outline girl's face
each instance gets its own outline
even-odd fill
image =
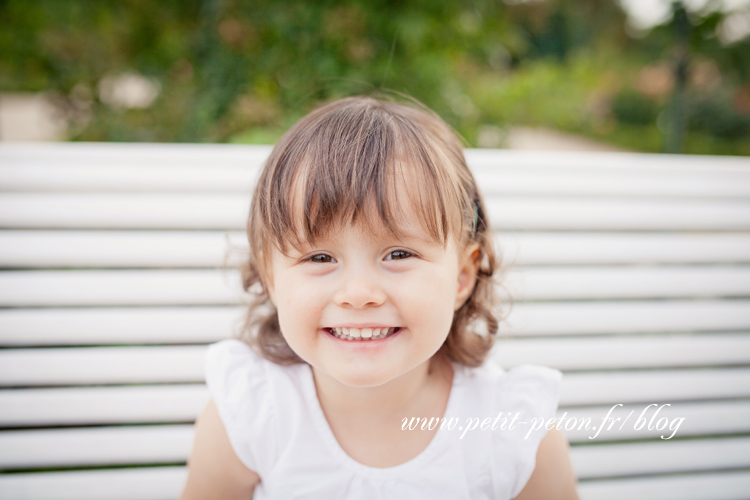
[[[272,259],[269,292],[277,309],[282,334],[291,348],[315,369],[322,371],[344,384],[355,387],[371,387],[381,385],[422,365],[436,353],[448,335],[454,313],[470,295],[475,283],[477,262],[476,243],[460,250],[452,240],[446,248],[432,241],[420,227],[406,223],[401,225],[407,237],[397,238],[386,233],[372,234],[359,225],[350,226],[298,251],[293,249],[288,257],[276,250]],[[360,339],[348,340],[334,335],[347,334]],[[371,339],[378,334],[386,338]]]

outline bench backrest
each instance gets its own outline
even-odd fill
[[[236,265],[245,245],[243,231],[253,182],[270,148],[250,146],[58,144],[0,146],[0,470],[0,498],[165,500],[179,495],[186,474],[184,465],[192,442],[192,423],[209,396],[202,381],[205,344],[233,335],[244,312]],[[625,154],[536,153],[469,149],[466,156],[483,190],[509,273],[505,285],[516,301],[494,354],[507,368],[524,362],[548,365],[565,371],[560,413],[576,424],[567,429],[583,499],[648,498],[711,499],[745,497],[750,490],[750,165],[749,159]],[[588,417],[596,427],[614,404],[618,424],[589,440],[596,431],[579,428]],[[684,416],[674,438],[661,440],[679,420]],[[238,248],[222,268],[229,244]],[[635,428],[642,413],[646,420],[642,429]]]

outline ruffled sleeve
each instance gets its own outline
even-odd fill
[[[535,467],[537,450],[542,439],[547,431],[545,426],[549,419],[555,417],[559,399],[560,386],[562,375],[559,371],[545,367],[530,365],[521,365],[501,374],[496,378],[494,407],[495,415],[501,413],[510,418],[516,417],[514,428],[492,433],[495,440],[493,467],[496,473],[495,490],[495,498],[514,498],[520,493],[528,481]]]
[[[245,466],[263,476],[263,467],[267,462],[267,451],[274,449],[274,443],[268,442],[277,433],[269,431],[272,425],[276,425],[275,412],[267,370],[268,361],[260,357],[245,344],[237,340],[225,340],[209,346],[206,357],[206,382],[235,453]],[[266,454],[261,458],[260,453]]]

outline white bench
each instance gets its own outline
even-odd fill
[[[209,397],[202,382],[205,344],[231,336],[243,313],[235,255],[222,270],[228,241],[243,248],[243,229],[254,179],[269,147],[183,145],[44,144],[0,146],[0,499],[152,500],[174,498],[182,488],[192,436],[192,422]],[[619,402],[622,419],[635,410],[627,426],[587,439],[593,431],[568,431],[583,499],[750,499],[750,163],[749,159],[618,154],[537,153],[470,149],[466,155],[486,196],[491,219],[498,230],[506,264],[514,264],[506,283],[517,301],[495,354],[506,367],[528,362],[548,365],[565,371],[560,416],[600,419]],[[633,429],[635,418],[649,403],[671,403],[657,417],[685,418],[674,438],[664,442],[652,431]]]

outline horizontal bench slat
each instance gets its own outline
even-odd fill
[[[231,337],[238,329],[244,319],[245,310],[244,306],[202,306],[196,307],[88,308],[14,309],[0,310],[0,346],[81,345],[131,344],[208,343]]]
[[[250,205],[250,196],[219,194],[102,194],[96,193],[58,194],[1,193],[0,198],[0,228],[87,228],[184,229],[243,229]]]
[[[191,165],[128,165],[76,164],[29,164],[20,162],[0,168],[0,189],[5,192],[13,191],[24,192],[155,192],[250,193],[260,170],[259,163],[248,166],[235,164]]]
[[[0,351],[0,384],[7,386],[46,385],[54,386],[75,384],[82,385],[102,384],[199,382],[203,381],[206,347],[202,345],[195,346],[111,347],[20,349],[4,350]]]
[[[214,231],[119,231],[7,230],[0,232],[0,266],[11,268],[57,267],[174,268],[223,266],[228,253],[228,265],[237,265],[245,259],[248,246],[245,236],[238,232]],[[505,232],[496,239],[501,252],[503,265],[617,264],[750,263],[750,235],[732,233],[684,234],[635,233],[628,234],[566,233],[521,233]]]
[[[747,172],[749,160],[745,157],[653,154],[617,152],[567,151],[529,151],[475,148],[466,148],[464,152],[468,164],[477,167],[494,168],[499,165],[510,165],[520,168],[528,169],[584,171],[591,169],[602,171],[616,171],[621,170],[638,173],[661,172],[670,172],[677,176],[683,176],[703,171],[714,172]]]
[[[0,390],[0,426],[9,427],[130,423],[183,422],[194,420],[210,397],[204,384],[89,387],[78,387]],[[750,368],[641,371],[612,373],[593,372],[565,374],[559,403],[565,409],[571,405],[588,405],[664,401],[673,403],[684,400],[703,399],[733,399],[750,397]]]
[[[87,470],[60,472],[22,473],[0,475],[0,500],[17,500],[22,499],[45,500],[173,500],[179,496],[187,478],[187,469],[183,466],[170,466],[166,467],[145,467],[118,469]]]
[[[188,425],[128,426],[60,429],[14,430],[0,432],[0,467],[10,469],[61,466],[178,463],[187,460],[193,437],[193,425]],[[675,435],[680,437],[746,432],[750,431],[750,401],[700,403],[698,404],[682,403],[663,408],[656,418],[685,418]],[[616,426],[611,430],[601,432],[594,441],[589,439],[596,431],[583,429],[565,432],[572,443],[604,442],[611,440],[653,439],[655,443],[664,444],[659,435],[669,436],[673,431],[663,430],[634,429],[633,425],[643,406],[627,405],[610,414],[623,417],[632,410],[636,411],[621,431]],[[558,416],[579,422],[587,417],[593,425],[599,425],[608,412],[609,407],[591,407],[558,412]],[[477,429],[471,432],[507,432],[501,430],[485,431]],[[522,431],[528,427],[518,423],[516,428]]]
[[[227,338],[238,332],[246,312],[243,306],[197,306],[193,307],[72,308],[12,309],[0,310],[0,346],[68,345],[206,343]],[[500,325],[500,337],[513,336],[619,334],[677,332],[750,331],[750,300],[709,301],[685,300],[680,301],[660,301],[525,303],[515,303],[506,321]]]
[[[580,267],[576,266],[562,267],[529,267],[510,270],[504,284],[512,297],[521,300],[557,300],[612,299],[679,298],[700,298],[745,297],[750,296],[750,266],[664,266]]]
[[[192,424],[177,425],[138,426],[128,427],[103,427],[60,429],[47,429],[0,432],[0,468],[15,469],[63,466],[144,464],[172,464],[186,461],[191,448],[194,433]]]
[[[691,437],[736,434],[747,434],[750,430],[750,400],[698,402],[671,402],[666,400],[657,402],[625,404],[615,407],[615,403],[605,406],[558,409],[555,422],[550,422],[550,428],[559,424],[559,428],[563,430],[571,443],[591,444],[612,441],[637,440],[649,440],[660,444],[676,439]],[[636,425],[640,417],[646,418],[642,426]],[[527,430],[531,427],[531,423],[522,427]],[[652,403],[657,405],[648,407]]]
[[[538,194],[574,196],[617,196],[674,198],[750,197],[750,170],[696,169],[688,175],[671,170],[634,168],[603,169],[595,166],[582,166],[562,170],[557,167],[537,165],[509,165],[495,160],[494,164],[479,163],[471,165],[475,177],[485,196],[529,194]],[[23,162],[9,163],[0,168],[0,187],[1,191],[43,192],[204,192],[249,193],[260,171],[261,161],[255,161],[246,165],[231,162],[219,164],[215,159],[211,164],[195,165],[145,164],[111,164],[104,166],[101,162],[60,164]]]
[[[241,302],[242,292],[238,270],[231,269],[224,272],[220,270],[168,270],[60,271],[13,271],[0,274],[0,305],[13,307],[36,306],[77,306],[100,305],[104,306],[155,305],[235,305]]]
[[[206,386],[202,384],[96,387],[75,387],[71,388],[7,390],[0,391],[0,427],[112,424],[125,423],[191,422],[195,420],[210,397]]]
[[[31,228],[48,229],[57,228],[80,229],[244,229],[251,197],[231,194],[123,194],[119,193],[105,194],[78,193],[74,194],[2,193],[0,197],[0,227],[18,229]],[[629,200],[602,198],[579,199],[532,196],[509,196],[487,199],[487,211],[494,227],[503,230],[636,230],[720,230],[737,231],[750,229],[750,201],[694,200]]]
[[[523,339],[503,340],[498,342],[492,354],[505,368],[527,363],[540,364],[564,370],[650,368],[750,364],[750,334],[697,334],[614,338]],[[109,347],[10,349],[0,351],[0,385],[13,386],[180,382],[199,382],[203,380],[204,345],[193,346]]]
[[[500,340],[493,349],[493,355],[505,368],[527,363],[544,365],[563,370],[610,369],[737,365],[750,363],[750,334],[710,334],[678,335],[674,334],[630,337],[557,338]]]
[[[531,302],[514,304],[506,323],[501,324],[500,330],[501,334],[521,336],[546,335],[564,335],[671,332],[688,332],[742,330],[750,330],[750,300],[664,300],[659,301],[623,301],[536,303]]]
[[[172,500],[180,494],[187,477],[186,467],[174,466],[170,467],[140,467],[131,469],[91,470],[4,475],[0,476],[0,500],[17,500],[22,497],[37,500]],[[636,498],[647,500],[735,500],[742,497],[750,488],[750,471],[731,471],[636,478],[580,481],[579,488],[582,500],[629,500]]]
[[[734,233],[582,233],[567,232],[563,233],[501,232],[497,240],[505,265],[540,265],[583,264],[587,265],[616,264],[657,264],[708,263],[740,263],[750,261],[750,234]]]
[[[99,165],[139,165],[146,161],[151,165],[193,165],[234,164],[244,166],[262,162],[270,153],[272,146],[258,145],[135,143],[124,144],[93,142],[58,143],[4,144],[0,148],[0,158],[3,164],[25,164],[42,162],[57,165],[91,163]],[[735,156],[675,155],[624,152],[528,151],[477,148],[466,148],[464,152],[469,164],[480,166],[512,165],[525,168],[550,168],[563,169],[594,168],[598,170],[626,170],[689,172],[704,170],[714,171],[747,171],[748,158]]]
[[[266,145],[193,144],[187,143],[174,144],[160,143],[136,143],[122,144],[98,142],[88,143],[60,143],[4,144],[0,148],[0,159],[2,164],[19,164],[23,165],[34,164],[70,165],[91,164],[98,165],[102,168],[115,165],[183,166],[200,166],[220,164],[225,165],[235,165],[239,167],[260,163],[266,159],[271,152],[272,146]],[[731,166],[731,162],[724,162]]]
[[[231,243],[246,253],[248,245],[243,235],[237,232],[215,231],[92,231],[36,230],[14,231],[0,231],[0,264],[4,267],[72,267],[85,268],[108,267],[142,268],[155,267],[162,268],[215,267],[224,265],[225,252],[229,249],[226,238],[230,238]],[[234,263],[240,262],[235,258]]]
[[[0,274],[0,306],[9,307],[51,306],[192,305],[218,305],[239,304],[243,295],[238,270],[159,270],[118,270],[8,271]],[[504,282],[505,288],[515,300],[539,300],[705,298],[750,297],[750,266],[592,267],[571,266],[563,268],[537,267],[518,268],[509,272]]]
[[[678,230],[738,231],[750,228],[750,205],[745,201],[657,200],[609,199],[573,199],[525,196],[513,197],[488,198],[486,205],[492,225],[500,230],[518,229],[523,230],[601,230],[605,231]]]
[[[581,500],[631,500],[635,498],[642,500],[734,500],[747,498],[747,493],[750,489],[750,470],[698,474],[698,473],[624,479],[589,481],[582,481],[578,487]]]
[[[560,397],[560,406],[602,404],[611,402],[626,403],[662,401],[673,402],[684,400],[713,399],[750,398],[750,368],[730,368],[712,369],[681,369],[614,372],[578,372],[564,374]]]
[[[695,471],[706,471],[724,469],[750,468],[750,437],[703,440],[690,440],[607,444],[572,447],[571,457],[577,477],[581,479]]]

